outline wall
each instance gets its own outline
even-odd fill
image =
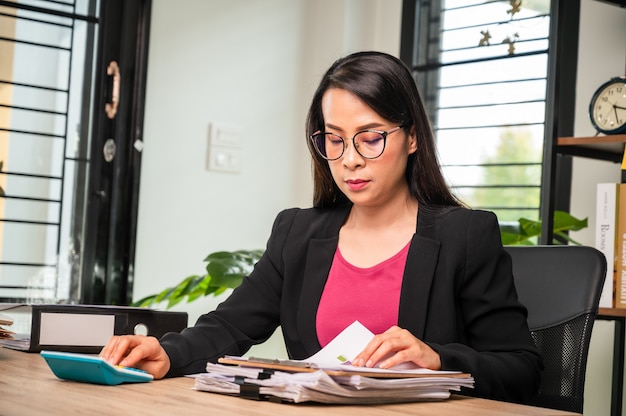
[[[626,36],[626,9],[593,0],[581,0],[581,22],[579,36],[579,53],[577,74],[575,128],[575,136],[592,136],[596,133],[589,120],[588,111],[589,101],[594,92],[602,83],[615,76],[626,74],[626,47],[624,43]],[[573,167],[571,206],[571,213],[580,218],[589,217],[589,227],[585,230],[572,234],[573,238],[585,244],[594,246],[595,241],[595,200],[596,184],[600,182],[620,182],[620,168],[617,164],[583,158],[574,158]],[[613,324],[605,321],[596,321],[593,333],[587,372],[584,415],[610,415],[610,383],[612,367]]]
[[[142,164],[134,290],[135,300],[157,292],[193,274],[202,273],[204,256],[213,251],[264,248],[274,218],[281,209],[294,206],[310,207],[312,191],[309,156],[305,145],[304,124],[310,98],[324,71],[338,57],[359,49],[376,49],[398,55],[401,11],[401,0],[188,0],[181,2],[154,0],[153,5],[148,70],[144,147]],[[241,130],[242,152],[240,173],[215,172],[206,170],[209,124],[215,122],[238,126]],[[194,323],[198,315],[214,308],[221,299],[207,298],[177,307],[190,313],[190,323]],[[284,354],[280,342],[269,343],[270,355]]]

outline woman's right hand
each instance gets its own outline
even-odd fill
[[[160,344],[157,338],[151,336],[133,335],[125,335],[121,336],[113,336],[101,351],[99,356],[111,364],[140,369],[145,371],[153,375],[156,380],[164,377],[170,369],[170,361],[167,354]]]

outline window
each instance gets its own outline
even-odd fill
[[[0,301],[23,302],[73,302],[93,304],[127,304],[131,300],[138,190],[143,132],[143,115],[151,0],[23,0],[16,2],[0,0]],[[120,104],[116,112],[108,111],[113,102]]]
[[[59,298],[68,299],[71,282],[71,274],[76,262],[75,243],[80,240],[85,187],[82,178],[87,167],[87,132],[90,121],[81,110],[90,106],[84,94],[88,90],[93,57],[94,24],[97,20],[95,1],[66,1],[53,2],[22,2],[0,7],[0,25],[3,29],[0,48],[4,51],[0,63],[0,183],[3,190],[0,200],[0,300],[52,301]]]
[[[523,217],[538,220],[540,212],[543,146],[545,129],[550,19],[550,0],[523,1],[449,0],[416,0],[414,5],[414,29],[407,38],[407,28],[403,26],[403,51],[407,49],[406,41],[410,43],[410,61],[432,120],[444,174],[455,193],[471,207],[493,210],[501,221],[513,221]]]

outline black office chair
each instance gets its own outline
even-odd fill
[[[600,295],[607,272],[607,265],[604,254],[592,247],[551,245],[552,246],[508,246],[504,248],[512,255],[514,279],[519,298],[528,310],[528,321],[532,336],[544,359],[545,368],[539,393],[529,404],[538,406],[582,413],[586,366],[592,329],[597,313]]]

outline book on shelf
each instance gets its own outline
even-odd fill
[[[57,304],[23,304],[0,303],[0,313],[12,320],[11,329],[13,333],[10,337],[0,338],[0,346],[30,352],[38,352],[44,349],[69,352],[98,353],[113,335],[132,334],[152,335],[158,338],[168,332],[179,332],[187,326],[189,316],[184,312],[159,311],[154,309],[120,306]]]
[[[602,252],[605,256],[607,263],[607,273],[600,299],[599,306],[609,308],[614,307],[616,272],[617,234],[618,209],[620,184],[616,183],[597,183],[596,211],[595,238],[595,248]]]

